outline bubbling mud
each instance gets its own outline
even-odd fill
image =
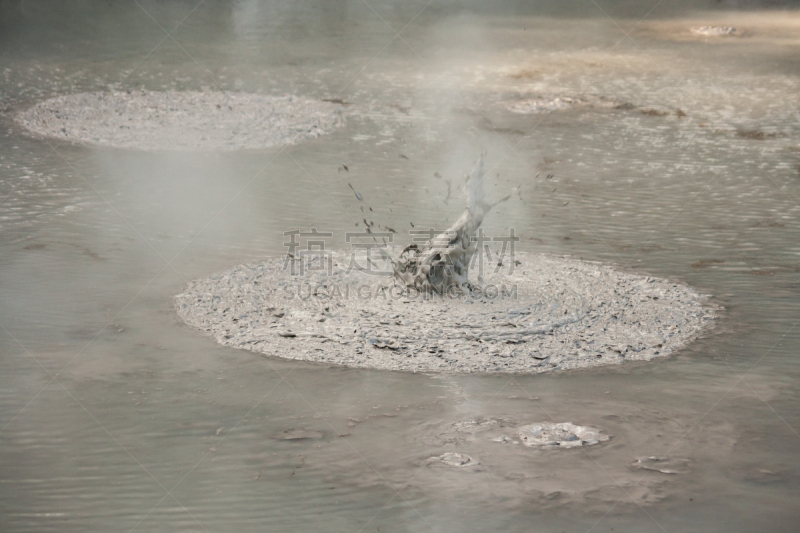
[[[137,90],[131,91],[91,92],[59,96],[43,101],[16,115],[16,121],[32,134],[79,144],[146,150],[225,150],[258,149],[301,142],[329,133],[343,124],[341,108],[338,104],[291,96],[273,96],[243,93],[206,91],[171,91],[157,92]]]
[[[378,244],[379,258],[371,257],[369,248],[361,249],[364,255],[324,252],[289,254],[286,259],[242,265],[221,274],[190,283],[186,291],[176,297],[177,312],[189,324],[212,335],[224,345],[287,358],[356,367],[414,371],[497,372],[536,372],[614,364],[629,360],[646,360],[673,352],[693,339],[715,316],[693,289],[666,280],[620,272],[610,267],[571,259],[509,252],[489,259],[473,237],[492,206],[483,196],[483,156],[468,178],[466,210],[451,227],[420,246],[407,246],[397,257],[392,248]],[[468,280],[471,266],[478,282]]]

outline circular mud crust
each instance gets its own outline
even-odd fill
[[[625,273],[604,265],[563,258],[516,253],[513,268],[507,265],[485,273],[480,284],[471,294],[424,294],[396,285],[392,277],[372,274],[350,268],[350,257],[336,254],[304,265],[279,259],[239,266],[220,274],[191,282],[184,293],[176,296],[177,312],[187,323],[214,337],[221,344],[283,358],[363,368],[433,372],[504,372],[533,373],[622,363],[627,360],[647,360],[668,354],[687,344],[714,320],[713,308],[703,305],[701,296],[691,288],[666,280]]]
[[[295,143],[329,133],[343,123],[340,105],[291,96],[279,97],[244,93],[180,91],[153,92],[136,90],[132,91],[83,93],[61,96],[45,100],[18,114],[15,120],[33,134],[75,143],[144,150],[224,150],[257,149]]]
[[[459,468],[478,465],[480,463],[468,455],[452,452],[447,452],[439,456],[432,457],[427,461],[430,463],[440,462],[445,465]]]

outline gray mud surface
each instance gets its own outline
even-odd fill
[[[622,103],[609,98],[592,96],[593,95],[572,96],[549,94],[544,95],[538,95],[514,101],[507,104],[508,109],[513,112],[519,114],[540,114],[571,109],[614,108]]]
[[[283,259],[241,265],[220,274],[191,282],[183,293],[176,296],[177,311],[184,321],[214,337],[219,343],[272,356],[353,367],[425,372],[533,373],[591,367],[665,356],[686,345],[714,320],[714,311],[694,289],[668,280],[622,272],[608,266],[566,258],[517,253],[513,271],[508,265],[483,274],[478,290],[469,295],[458,294],[442,295],[418,293],[396,285],[391,278],[349,268],[350,260],[342,254],[330,256],[330,273],[326,261],[307,262],[303,275],[293,275]]]
[[[272,96],[246,93],[203,91],[151,91],[135,90],[90,92],[59,96],[42,101],[16,115],[16,121],[33,134],[75,143],[145,150],[224,150],[257,149],[280,145],[293,144],[329,133],[343,124],[340,105],[292,96]]]

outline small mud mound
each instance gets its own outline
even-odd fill
[[[428,461],[432,463],[439,462],[447,466],[457,467],[459,468],[478,465],[479,463],[471,457],[464,454],[452,452],[446,452],[439,456],[431,457]]]
[[[689,466],[690,462],[688,459],[651,456],[638,459],[631,464],[632,468],[649,470],[666,474],[687,474],[690,470]]]
[[[693,34],[705,36],[729,36],[737,34],[736,28],[725,26],[702,26],[700,27],[691,28],[691,31]]]
[[[579,426],[568,422],[562,423],[542,422],[521,427],[518,431],[518,436],[521,442],[529,447],[540,446],[546,447],[557,446],[564,448],[569,448],[592,445],[607,441],[610,437],[601,433],[597,428]]]
[[[344,123],[340,106],[334,103],[311,100],[294,96],[279,97],[244,93],[181,91],[152,92],[137,90],[125,91],[81,93],[50,98],[16,115],[16,121],[33,134],[80,144],[147,150],[222,150],[261,149],[273,146],[293,144],[329,133]]]
[[[567,96],[545,95],[538,95],[532,97],[519,100],[507,104],[508,109],[513,112],[519,114],[541,114],[580,108],[611,108],[620,107],[620,103],[604,97],[584,96]]]

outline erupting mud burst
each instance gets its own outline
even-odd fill
[[[467,183],[467,203],[466,210],[452,226],[421,246],[414,244],[405,247],[398,260],[387,258],[391,261],[395,277],[405,286],[425,293],[432,292],[443,294],[453,290],[462,291],[472,289],[468,276],[469,267],[476,249],[474,236],[485,216],[498,202],[491,204],[486,203],[483,188],[485,152],[469,176]],[[508,200],[508,196],[499,201]]]

